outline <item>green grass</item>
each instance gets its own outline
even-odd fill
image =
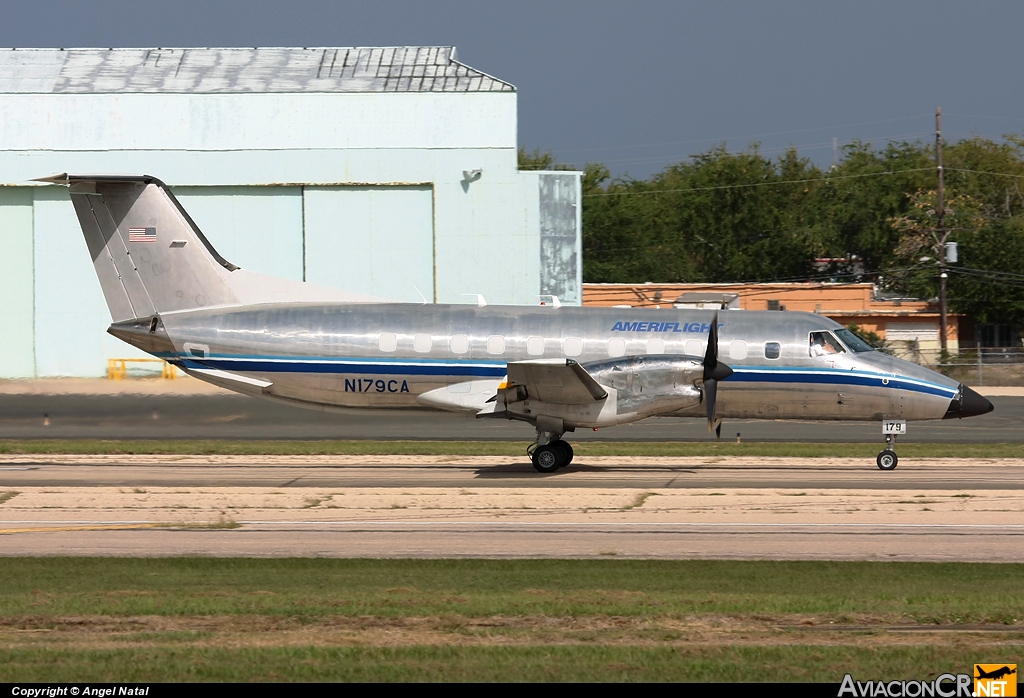
[[[1024,599],[1018,592],[1023,565],[906,563],[674,561],[213,559],[11,558],[4,560],[4,583],[0,588],[0,681],[743,681],[839,681],[847,670],[861,677],[931,677],[947,671],[967,671],[974,660],[1013,661],[1023,650]],[[884,631],[892,623],[941,624],[998,623],[1008,631],[982,634],[948,633],[916,640]],[[700,633],[721,623],[744,626],[702,642]],[[840,633],[827,630],[830,623],[856,623],[868,630]]]
[[[0,616],[43,615],[183,615],[251,614],[312,618],[332,616],[412,617],[453,614],[463,617],[535,615],[560,616],[624,616],[751,613],[824,615],[836,621],[868,615],[896,622],[933,623],[1024,623],[1024,594],[1019,593],[1024,564],[850,562],[571,560],[396,560],[158,558],[4,558]]]
[[[1019,592],[1024,565],[947,563],[585,560],[449,560],[6,558],[0,588],[0,682],[103,681],[839,681],[847,670],[862,678],[933,678],[942,672],[967,672],[974,661],[1016,661],[1024,650],[1024,597]],[[891,624],[946,628],[940,634],[887,633]],[[1004,632],[948,632],[949,628],[980,623],[997,624]],[[845,622],[861,629],[843,632],[829,628]]]
[[[978,658],[1002,657],[997,661],[1012,661],[1020,656],[1024,643],[1002,645],[998,651],[984,650],[972,644],[948,647],[920,646],[882,648],[808,645],[699,647],[519,646],[438,646],[390,647],[176,648],[167,650],[135,649],[78,651],[0,650],[0,681],[34,682],[321,681],[402,681],[547,682],[551,681],[778,682],[802,681],[839,683],[846,671],[861,679],[933,679],[942,672],[970,673]]]
[[[273,441],[187,440],[9,440],[0,440],[0,454],[78,454],[317,455],[407,455],[524,456],[526,442],[485,441]],[[884,445],[880,443],[832,443],[724,442],[617,442],[577,441],[572,444],[578,456],[675,456],[844,457],[873,458]],[[966,457],[979,458],[1024,458],[1024,443],[941,444],[937,443],[901,443],[897,449],[902,458]]]

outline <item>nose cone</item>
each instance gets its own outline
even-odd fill
[[[944,419],[969,417],[984,414],[993,411],[994,407],[992,403],[972,389],[961,384],[956,395],[951,401]]]

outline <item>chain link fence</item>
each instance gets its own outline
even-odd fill
[[[933,362],[923,361],[918,362],[964,383],[975,386],[1024,386],[1024,348],[1012,347],[1000,347],[992,348],[976,347],[970,350],[961,350],[958,354],[942,353]]]

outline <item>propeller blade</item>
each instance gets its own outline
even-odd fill
[[[722,424],[720,420],[715,430],[716,436],[716,437],[719,441],[721,438],[721,434]]]
[[[718,312],[716,312],[709,332],[707,349],[705,355],[703,369],[703,390],[707,414],[709,431],[716,431],[720,437],[721,423],[716,416],[717,385],[718,381],[729,377],[734,372],[729,366],[718,361]]]
[[[709,378],[703,382],[703,387],[708,423],[708,429],[710,433],[714,429],[715,417],[715,408],[717,396],[717,381],[713,378]]]
[[[712,377],[712,372],[718,367],[718,312],[716,312],[711,325],[704,360],[703,378],[706,380]]]

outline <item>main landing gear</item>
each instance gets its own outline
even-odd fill
[[[898,464],[898,457],[895,451],[895,444],[896,434],[886,434],[886,448],[879,453],[876,459],[876,463],[878,468],[884,471],[890,471],[895,469]]]
[[[574,455],[572,447],[568,442],[561,440],[561,434],[556,435],[545,432],[538,432],[538,442],[527,449],[535,469],[542,473],[552,473],[559,469],[568,465],[572,460]]]

